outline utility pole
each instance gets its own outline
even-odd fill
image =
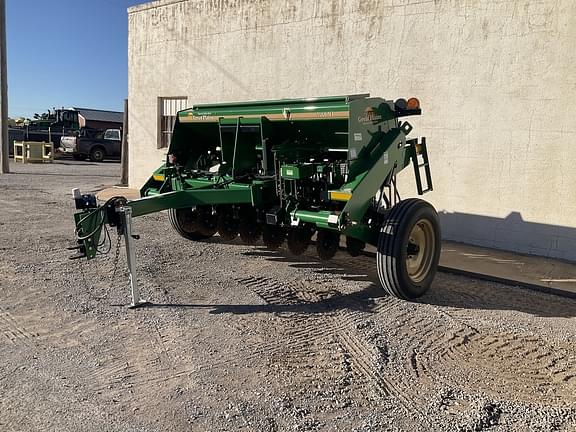
[[[121,179],[120,183],[124,186],[128,186],[128,156],[129,158],[128,149],[128,99],[125,99],[124,104],[123,127],[122,141],[121,148]]]
[[[8,130],[8,110],[7,87],[7,61],[6,38],[6,7],[5,0],[0,0],[0,173],[9,173],[9,153]]]

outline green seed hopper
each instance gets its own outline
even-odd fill
[[[227,241],[239,237],[244,243],[254,244],[261,238],[264,245],[272,249],[278,248],[286,241],[288,250],[295,255],[304,253],[314,238],[317,252],[321,259],[331,259],[342,244],[353,257],[361,254],[367,243],[377,248],[376,264],[381,285],[389,294],[406,299],[418,297],[428,289],[435,275],[440,252],[440,232],[437,213],[431,205],[420,199],[401,199],[396,186],[396,175],[409,165],[413,166],[416,185],[420,195],[432,189],[432,185],[425,138],[406,138],[414,128],[403,118],[421,113],[419,101],[415,98],[392,101],[364,95],[197,105],[178,113],[166,161],[141,188],[141,199],[129,201],[122,197],[114,197],[98,207],[94,196],[75,193],[77,211],[75,218],[79,257],[94,258],[101,250],[106,239],[106,225],[117,227],[119,234],[125,235],[133,288],[136,282],[130,218],[168,209],[171,224],[181,236],[194,241],[204,241],[217,233]],[[132,304],[139,302],[136,294]]]

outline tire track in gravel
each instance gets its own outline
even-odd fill
[[[431,399],[440,388],[453,388],[465,390],[469,394],[484,394],[511,401],[534,402],[535,398],[553,406],[568,406],[576,399],[576,380],[574,350],[567,346],[552,345],[542,337],[519,334],[501,327],[482,324],[480,329],[474,325],[485,309],[509,309],[546,316],[571,316],[566,303],[552,296],[544,305],[536,297],[527,299],[512,288],[483,283],[474,285],[479,287],[479,292],[460,290],[460,283],[448,283],[437,296],[448,298],[458,307],[447,309],[439,304],[409,303],[388,296],[376,297],[369,311],[374,316],[379,331],[390,340],[390,363],[383,366],[382,357],[370,339],[353,325],[341,323],[350,312],[355,317],[351,322],[365,321],[370,315],[361,311],[367,303],[352,295],[340,300],[337,294],[328,299],[328,304],[341,306],[324,314],[324,320],[314,322],[309,318],[303,319],[303,327],[294,335],[305,340],[335,335],[343,351],[343,371],[359,384],[356,393],[369,389],[376,399],[391,397],[400,405],[408,418],[418,417],[417,424],[431,424],[434,420],[429,411]],[[246,278],[238,281],[257,288],[252,290],[268,303],[306,301],[314,308],[315,293],[322,292],[322,285],[358,281],[364,286],[368,283],[379,284],[373,258],[362,256],[351,260],[339,254],[328,264],[306,254],[304,262],[297,259],[295,268],[307,268],[314,273],[331,275],[316,287],[312,283],[308,288],[311,293],[302,298],[293,282],[284,282],[281,290],[265,287],[279,283],[272,280],[268,286],[263,277],[256,281]],[[281,253],[282,260],[292,258]],[[439,282],[448,278],[444,275],[440,275]],[[340,301],[352,307],[344,308]],[[317,326],[326,330],[318,333]],[[354,311],[355,306],[361,306],[359,311]],[[328,325],[330,319],[337,323]],[[307,346],[303,341],[298,346]]]
[[[394,327],[395,336],[408,342],[412,352],[406,362],[407,370],[416,378],[432,383],[445,380],[446,376],[460,376],[453,371],[458,369],[464,374],[468,373],[475,385],[469,385],[470,390],[481,390],[512,400],[516,399],[533,400],[536,387],[539,397],[549,402],[572,402],[576,400],[576,357],[567,344],[556,347],[539,337],[489,329],[481,331],[469,324],[475,311],[474,305],[497,307],[501,305],[537,315],[556,316],[566,310],[565,302],[551,295],[547,303],[538,302],[537,295],[519,296],[517,291],[505,286],[496,288],[490,284],[478,284],[475,291],[462,291],[449,288],[442,296],[455,296],[457,304],[469,306],[448,314],[439,307],[430,306],[435,313],[431,314],[428,308],[426,316],[411,308],[406,311],[406,304],[396,299],[385,297],[378,300],[373,312],[389,315],[389,320],[397,322]],[[366,255],[351,261],[338,256],[332,261],[342,268],[364,273],[369,280],[378,283],[374,263]],[[450,380],[449,385],[462,386],[462,380]],[[484,377],[492,377],[488,382]]]
[[[33,344],[32,339],[36,338],[39,334],[31,332],[18,320],[11,314],[0,306],[0,331],[9,342],[16,345],[25,345],[30,346]]]
[[[540,399],[549,403],[560,402],[572,402],[576,400],[576,358],[569,356],[567,350],[554,348],[540,338],[516,333],[505,333],[491,332],[487,333],[469,332],[457,334],[446,344],[436,344],[424,349],[421,362],[427,370],[433,371],[435,375],[450,376],[449,372],[459,369],[469,377],[468,384],[471,388],[479,389],[511,399],[533,400],[536,392]]]
[[[478,309],[489,310],[516,310],[526,314],[549,317],[574,317],[574,301],[569,299],[543,293],[539,293],[518,288],[489,282],[475,283],[472,291],[466,285],[458,282],[466,279],[460,276],[441,274],[441,278],[445,282],[440,290],[430,292],[428,299],[438,305],[449,306],[454,309],[451,314],[465,320],[470,318],[471,313]]]
[[[190,364],[177,365],[173,359],[169,348],[165,342],[165,329],[153,322],[148,330],[127,328],[122,327],[118,330],[124,334],[122,345],[112,347],[105,351],[99,350],[95,357],[101,359],[83,376],[88,383],[88,388],[97,393],[129,388],[144,388],[151,390],[150,386],[158,386],[190,376],[201,368],[194,363],[190,368]]]
[[[137,373],[136,368],[124,359],[113,358],[111,359],[97,364],[94,369],[84,374],[83,379],[89,383],[88,387],[96,392],[101,391],[116,383],[122,383]]]
[[[465,385],[471,391],[483,391],[513,400],[518,399],[533,400],[535,391],[547,403],[575,401],[576,391],[576,359],[567,346],[556,349],[539,337],[489,329],[480,330],[443,311],[433,308],[437,314],[423,316],[421,311],[415,310],[396,311],[392,309],[387,310],[391,318],[390,330],[393,334],[393,339],[401,339],[411,354],[406,360],[406,369],[420,380],[432,383],[443,382],[451,386],[461,387]],[[465,380],[457,378],[466,376]]]
[[[406,383],[403,374],[387,373],[387,350],[376,346],[357,330],[370,317],[369,312],[364,310],[366,305],[349,297],[343,299],[340,293],[332,289],[330,282],[304,283],[305,292],[300,291],[302,283],[283,282],[279,286],[278,281],[263,277],[247,277],[236,280],[249,288],[270,305],[303,304],[312,314],[299,316],[292,324],[296,324],[295,329],[287,333],[281,344],[287,347],[295,356],[297,360],[306,362],[312,343],[334,341],[328,352],[336,347],[340,348],[342,356],[342,371],[366,398],[377,401],[384,398],[393,398],[409,416],[420,413],[420,418],[425,418],[419,406],[427,403],[418,396],[412,378]],[[346,307],[356,302],[358,307],[354,308]],[[277,350],[278,345],[268,349]],[[331,293],[326,296],[326,288]],[[327,382],[333,377],[326,377]]]
[[[96,393],[106,391],[111,389],[144,387],[151,385],[161,385],[180,378],[189,376],[197,371],[199,368],[186,368],[181,370],[175,371],[171,368],[156,368],[151,363],[135,365],[129,365],[125,363],[125,367],[118,369],[111,367],[107,368],[104,382],[98,384],[90,385],[89,388]],[[115,369],[119,372],[114,374]]]
[[[80,316],[76,318],[68,321],[63,321],[58,318],[45,318],[41,320],[43,326],[38,337],[41,342],[59,348],[68,348],[81,346],[84,340],[89,340],[101,331],[100,327],[97,322],[84,316]],[[39,316],[33,319],[40,322]]]

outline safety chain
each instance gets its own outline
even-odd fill
[[[113,285],[115,278],[117,272],[120,254],[122,233],[118,233],[115,251],[115,255],[113,261],[113,269],[109,284],[111,290],[114,286]],[[78,260],[81,278],[85,289],[89,297],[95,300],[101,300],[105,298],[105,296],[101,297],[94,295],[94,287],[89,285],[84,269],[84,264],[79,261],[83,260]]]
[[[113,262],[113,271],[109,284],[111,289],[112,289],[118,266],[121,244],[121,240],[122,236],[120,232],[118,232],[117,238],[117,242],[115,252],[115,256]]]

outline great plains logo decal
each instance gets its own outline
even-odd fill
[[[364,124],[374,123],[373,124],[380,122],[382,120],[382,116],[375,111],[373,107],[368,107],[361,116],[358,117],[358,122]]]

